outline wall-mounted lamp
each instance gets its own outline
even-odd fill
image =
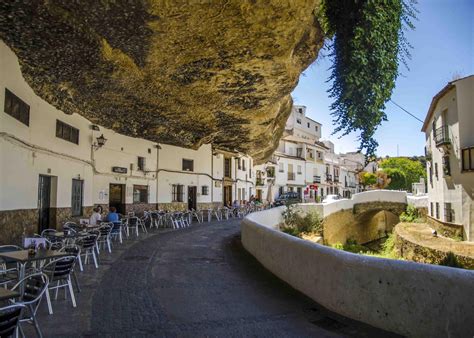
[[[104,136],[103,133],[102,135],[96,138],[96,142],[92,144],[93,149],[96,150],[97,150],[103,146],[104,146],[107,140]]]

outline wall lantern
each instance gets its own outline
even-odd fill
[[[107,140],[104,136],[103,133],[102,135],[96,138],[96,143],[93,143],[92,145],[95,150],[97,150],[103,146],[104,146]]]

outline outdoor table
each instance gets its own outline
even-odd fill
[[[8,300],[9,299],[16,298],[20,296],[20,293],[16,291],[8,290],[10,289],[0,288],[0,301]]]
[[[14,262],[20,265],[19,280],[25,279],[26,264],[30,262],[34,262],[44,260],[59,258],[69,256],[70,254],[66,252],[60,252],[52,250],[44,249],[39,249],[35,255],[28,255],[29,250],[24,250],[5,252],[0,252],[0,258]],[[23,292],[23,284],[20,291]]]

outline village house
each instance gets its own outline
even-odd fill
[[[206,144],[195,150],[125,136],[103,127],[75,114],[69,115],[59,110],[36,95],[23,78],[17,57],[4,43],[0,41],[0,103],[3,108],[0,119],[0,236],[19,237],[23,232],[38,233],[45,229],[58,227],[68,220],[90,217],[94,206],[101,205],[106,212],[111,205],[121,213],[134,212],[141,213],[145,210],[176,210],[213,208],[236,201],[248,200],[255,192],[255,177],[252,158],[243,154],[225,152]]]
[[[465,239],[474,241],[474,148],[474,74],[467,77],[449,82],[441,91],[434,96],[423,124],[422,131],[426,134],[427,178],[429,211],[428,220],[433,226],[463,227]]]

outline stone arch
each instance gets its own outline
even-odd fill
[[[353,209],[342,210],[331,214],[326,217],[324,221],[324,240],[329,244],[344,243],[349,239],[353,239],[362,244],[376,240],[385,237],[387,233],[392,231],[393,227],[399,222],[399,216],[405,211],[406,207],[405,203],[374,201],[376,202],[370,202],[354,204]]]

